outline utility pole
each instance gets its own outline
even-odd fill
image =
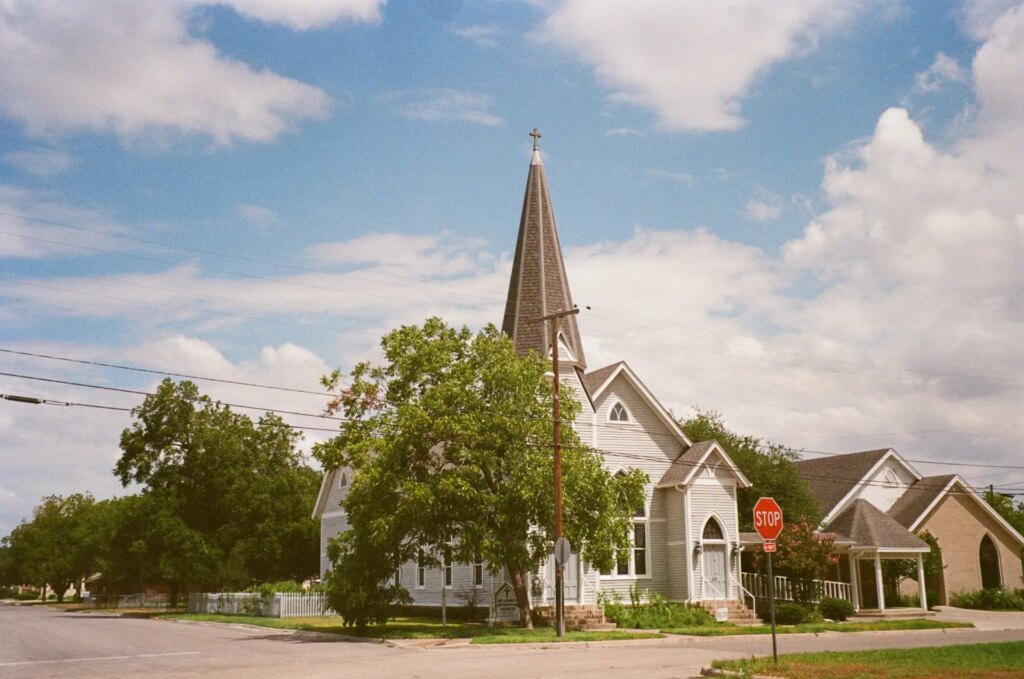
[[[562,516],[561,448],[561,427],[558,334],[560,318],[580,313],[579,307],[573,309],[558,311],[536,319],[538,322],[550,321],[553,378],[552,382],[553,394],[554,484],[555,536],[556,542],[563,537]],[[556,557],[555,564],[555,602],[556,636],[562,638],[565,632],[564,615],[564,594],[563,565]]]

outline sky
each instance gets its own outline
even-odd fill
[[[590,368],[625,359],[676,416],[717,410],[730,428],[817,455],[893,446],[924,475],[959,473],[972,484],[1024,493],[1024,4],[1002,0],[851,0],[729,1],[477,0],[0,0],[0,392],[79,405],[30,404],[0,400],[0,535],[8,533],[45,495],[89,491],[99,498],[125,493],[111,473],[130,413],[167,373],[195,376],[203,391],[254,416],[271,408],[304,431],[304,448],[331,435],[319,376],[379,356],[378,339],[390,329],[435,315],[475,328],[501,321],[532,141],[527,132],[537,127],[574,299]]]

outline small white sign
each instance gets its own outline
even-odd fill
[[[496,620],[501,621],[519,621],[519,609],[514,590],[509,583],[503,583],[494,593],[494,607]]]
[[[720,607],[716,609],[716,613],[715,617],[717,622],[728,622],[728,607]]]

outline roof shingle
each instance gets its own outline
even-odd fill
[[[797,461],[795,465],[799,474],[808,484],[812,493],[819,503],[823,516],[827,516],[846,495],[862,480],[865,475],[890,449],[887,448],[814,459]]]
[[[942,476],[926,477],[921,479],[912,484],[887,512],[892,518],[905,527],[909,529],[955,477],[955,475],[940,475]]]
[[[852,540],[857,547],[872,547],[895,551],[904,550],[918,550],[929,547],[926,543],[914,535],[888,515],[882,512],[867,500],[857,499],[828,525],[821,532],[830,532]]]

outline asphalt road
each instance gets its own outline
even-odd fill
[[[328,635],[283,632],[211,623],[192,623],[124,618],[85,613],[67,613],[44,607],[19,607],[0,605],[0,677],[238,677],[412,677],[433,678],[486,677],[524,679],[530,677],[630,677],[650,679],[695,677],[711,659],[770,654],[770,637],[684,638],[587,644],[424,647],[420,641],[397,647],[376,643],[343,641]],[[901,646],[922,646],[1024,639],[1024,629],[956,630],[850,634],[788,635],[779,637],[780,651],[839,650]]]

